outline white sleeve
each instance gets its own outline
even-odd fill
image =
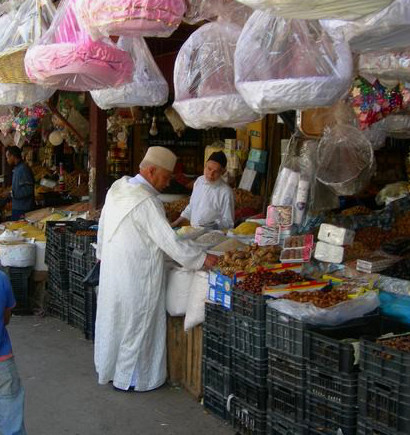
[[[97,243],[96,256],[98,260],[101,260],[103,244],[104,231],[105,211],[105,207],[103,207],[100,218],[98,224]]]
[[[179,240],[177,236],[167,220],[163,207],[157,204],[155,199],[147,199],[144,203],[139,206],[137,212],[140,217],[143,212],[144,220],[142,224],[147,234],[157,246],[174,260],[186,268],[196,270],[201,269],[206,258],[206,253],[196,246],[186,241]],[[136,221],[141,221],[136,215]]]
[[[186,219],[190,220],[191,216],[191,199],[189,203],[185,209],[181,212],[180,216]]]
[[[222,208],[221,213],[222,219],[220,223],[220,227],[224,229],[230,228],[234,228],[234,217],[235,213],[234,206],[234,196],[233,192],[230,188],[229,191],[224,192],[222,200]]]

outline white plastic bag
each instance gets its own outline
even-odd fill
[[[168,85],[160,70],[154,60],[143,38],[127,38],[123,37],[118,40],[117,47],[130,53],[134,63],[134,72],[132,82],[121,86],[102,90],[91,91],[91,95],[96,104],[102,109],[105,110],[115,107],[148,106],[159,106],[163,105],[167,102],[169,90]]]
[[[182,316],[186,314],[189,297],[193,285],[195,272],[179,267],[173,267],[168,271],[167,282],[166,305],[167,312],[172,316]]]
[[[185,124],[193,128],[200,129],[215,127],[234,127],[254,121],[259,118],[248,106],[235,88],[234,79],[234,53],[237,40],[242,29],[234,24],[223,22],[215,22],[203,25],[191,35],[182,47],[176,60],[174,72],[175,100],[173,107],[179,113]]]
[[[116,47],[110,39],[99,40],[93,41],[91,37],[79,23],[75,14],[75,0],[62,0],[51,25],[47,32],[33,45],[28,50],[25,57],[26,71],[30,79],[35,83],[60,89],[79,91],[86,91],[122,85],[131,81],[134,68],[132,60],[128,53]]]
[[[322,20],[321,24],[330,32],[336,36],[342,38],[350,43],[352,50],[356,52],[361,52],[407,48],[410,44],[410,0],[394,0],[389,6],[379,12],[367,16],[356,21],[332,20]]]
[[[390,4],[392,0],[323,0],[237,0],[255,9],[271,9],[277,16],[281,16],[287,18],[310,19],[335,18],[349,20],[353,20],[381,10]]]
[[[329,308],[319,308],[311,303],[301,303],[284,299],[280,299],[272,301],[268,301],[268,305],[278,311],[304,322],[315,325],[321,325],[334,326],[342,324],[353,319],[362,317],[378,308],[380,304],[377,292],[369,291],[362,296],[340,303]]]
[[[208,283],[208,272],[199,271],[195,273],[189,298],[186,313],[184,325],[185,332],[204,322],[205,318],[205,303],[209,284]]]
[[[0,106],[12,106],[25,107],[46,101],[53,95],[56,90],[55,89],[32,84],[22,84],[0,83]]]
[[[255,11],[245,25],[238,42],[235,54],[235,77],[236,87],[247,103],[254,110],[263,114],[280,112],[293,109],[306,109],[315,107],[332,105],[344,95],[349,89],[352,77],[352,60],[348,43],[336,42],[326,34],[318,23],[301,20],[287,20],[275,17],[270,11]]]
[[[34,243],[29,243],[7,244],[0,243],[0,262],[2,266],[7,267],[16,267],[20,268],[25,267],[31,267],[35,265],[36,261],[36,247]]]

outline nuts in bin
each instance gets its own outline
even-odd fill
[[[317,307],[322,308],[328,308],[335,305],[348,300],[348,290],[324,289],[322,290],[317,290],[313,291],[301,292],[294,291],[280,298],[290,300],[301,303],[311,303]]]
[[[262,270],[257,272],[252,273],[245,277],[245,279],[237,284],[236,287],[239,290],[248,292],[256,294],[261,294],[264,286],[274,286],[284,284],[289,284],[299,282],[304,280],[301,275],[293,271],[288,271],[277,273],[267,270]]]
[[[407,335],[392,338],[390,339],[378,339],[375,343],[388,347],[404,352],[409,353],[410,351],[410,334],[405,334]],[[391,355],[386,354],[386,359],[390,359]]]

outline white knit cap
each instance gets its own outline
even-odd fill
[[[166,148],[158,146],[154,146],[149,148],[142,161],[141,164],[151,164],[162,168],[171,172],[173,172],[177,160],[177,156],[173,152]]]

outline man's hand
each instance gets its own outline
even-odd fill
[[[219,257],[215,255],[211,254],[207,254],[206,258],[204,262],[204,268],[209,269],[213,268],[218,262]]]

